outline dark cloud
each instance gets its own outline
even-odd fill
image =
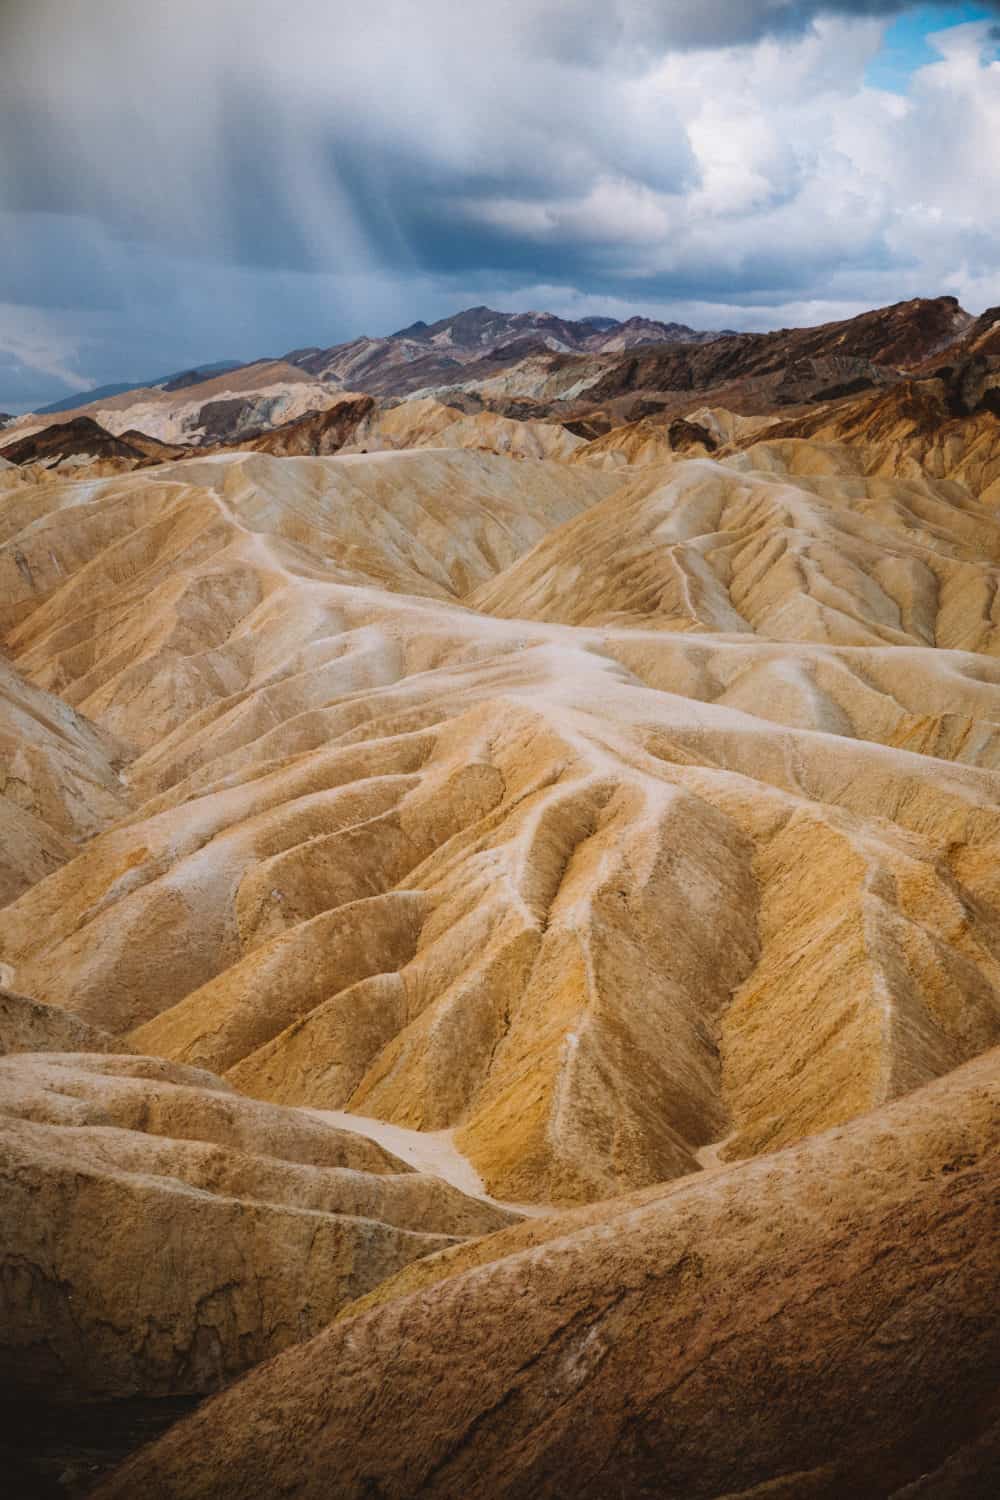
[[[586,0],[581,4],[507,2],[509,13],[519,19],[533,46],[548,54],[571,62],[604,64],[613,48],[651,50],[732,47],[760,41],[768,36],[785,37],[803,34],[820,16],[837,16],[866,19],[885,19],[915,8],[922,0],[738,0],[621,0],[616,5],[603,0]],[[961,10],[965,0],[940,0],[943,7]],[[984,8],[1000,10],[1000,0],[984,0]]]
[[[962,150],[975,150],[979,174],[996,117],[981,94],[924,102],[909,121],[857,96],[878,28],[846,27],[844,20],[881,20],[908,8],[897,0],[526,0],[385,0],[364,9],[340,0],[0,0],[0,78],[6,119],[0,142],[0,228],[5,240],[3,297],[15,332],[0,336],[57,383],[75,361],[97,382],[217,357],[237,357],[384,328],[448,310],[451,297],[516,297],[540,286],[649,306],[680,302],[772,307],[827,294],[845,268],[872,287],[894,269],[960,267],[987,278],[997,266],[985,178],[974,205],[962,203]],[[776,37],[795,66],[756,59],[748,45]],[[842,23],[824,51],[812,30],[834,17]],[[934,213],[911,223],[912,204],[928,199]]]

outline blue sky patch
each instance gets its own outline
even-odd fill
[[[937,54],[927,39],[929,34],[960,24],[983,20],[996,20],[996,10],[979,4],[970,3],[961,5],[927,4],[917,6],[898,17],[887,29],[882,48],[867,69],[866,81],[870,86],[902,94],[908,91],[910,77],[917,69],[936,60]]]

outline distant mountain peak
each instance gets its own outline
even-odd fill
[[[417,391],[453,387],[463,379],[462,370],[475,363],[488,361],[494,368],[539,354],[560,355],[615,354],[637,346],[661,343],[707,343],[719,336],[715,333],[700,333],[680,323],[663,323],[637,314],[626,321],[592,313],[576,320],[543,310],[508,313],[481,304],[454,312],[430,324],[421,318],[383,338],[362,337],[325,349],[293,350],[285,360],[322,380],[334,382],[345,389],[369,391],[374,394],[401,396]]]
[[[395,339],[417,338],[427,331],[429,325],[423,320],[417,320],[412,324],[388,336]],[[318,350],[311,350],[308,352],[321,352]]]

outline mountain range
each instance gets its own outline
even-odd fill
[[[40,441],[51,462],[79,453],[100,456],[94,432],[75,425],[80,417],[96,423],[115,439],[135,433],[179,449],[252,441],[307,417],[312,421],[347,397],[365,395],[389,407],[401,401],[432,399],[452,410],[557,423],[590,440],[634,420],[670,422],[695,398],[749,417],[792,412],[893,384],[910,375],[931,377],[947,366],[996,357],[1000,349],[1000,312],[994,308],[975,320],[950,297],[907,301],[839,323],[763,334],[707,333],[635,318],[620,324],[604,318],[571,322],[543,313],[505,314],[478,307],[431,325],[415,324],[386,338],[357,340],[339,346],[293,350],[280,359],[185,373],[152,386],[96,395],[91,402],[22,417],[8,425],[0,449],[6,456],[33,455]],[[47,414],[71,430],[41,438]]]
[[[174,373],[146,381],[138,381],[110,384],[92,389],[81,395],[66,397],[38,409],[38,415],[56,414],[65,411],[74,410],[83,404],[90,405],[100,400],[117,396],[137,389],[158,388],[168,392],[199,383],[212,377],[239,368],[240,362],[229,360]]]
[[[474,359],[503,349],[544,347],[565,352],[616,350],[657,342],[707,342],[718,335],[699,333],[679,323],[666,324],[636,316],[624,322],[602,316],[569,321],[547,313],[509,314],[477,306],[430,325],[420,321],[383,339],[364,337],[328,348],[312,347],[294,350],[281,357],[284,362],[327,379],[342,381],[353,372],[372,379],[405,379],[399,365],[418,364],[424,374],[451,371]],[[171,393],[243,367],[239,361],[224,360],[151,379],[104,385],[42,406],[33,415],[53,415],[88,407],[132,391],[156,389]],[[15,420],[8,414],[3,414],[0,423]]]

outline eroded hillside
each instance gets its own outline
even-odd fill
[[[454,1129],[493,1193],[508,1199],[571,1203],[696,1169],[697,1152],[726,1136],[730,1155],[779,1143],[875,1106],[963,1061],[1000,1035],[994,893],[1000,668],[993,612],[1000,534],[989,505],[956,481],[860,475],[853,451],[766,440],[738,455],[616,470],[437,450],[334,459],[210,458],[114,479],[24,487],[5,505],[7,645],[23,674],[130,747],[123,795],[134,810],[41,882],[0,915],[3,951],[19,986],[151,1052],[224,1073],[245,1092],[283,1103],[353,1110],[419,1129]],[[778,1045],[794,1016],[794,1045]]]

